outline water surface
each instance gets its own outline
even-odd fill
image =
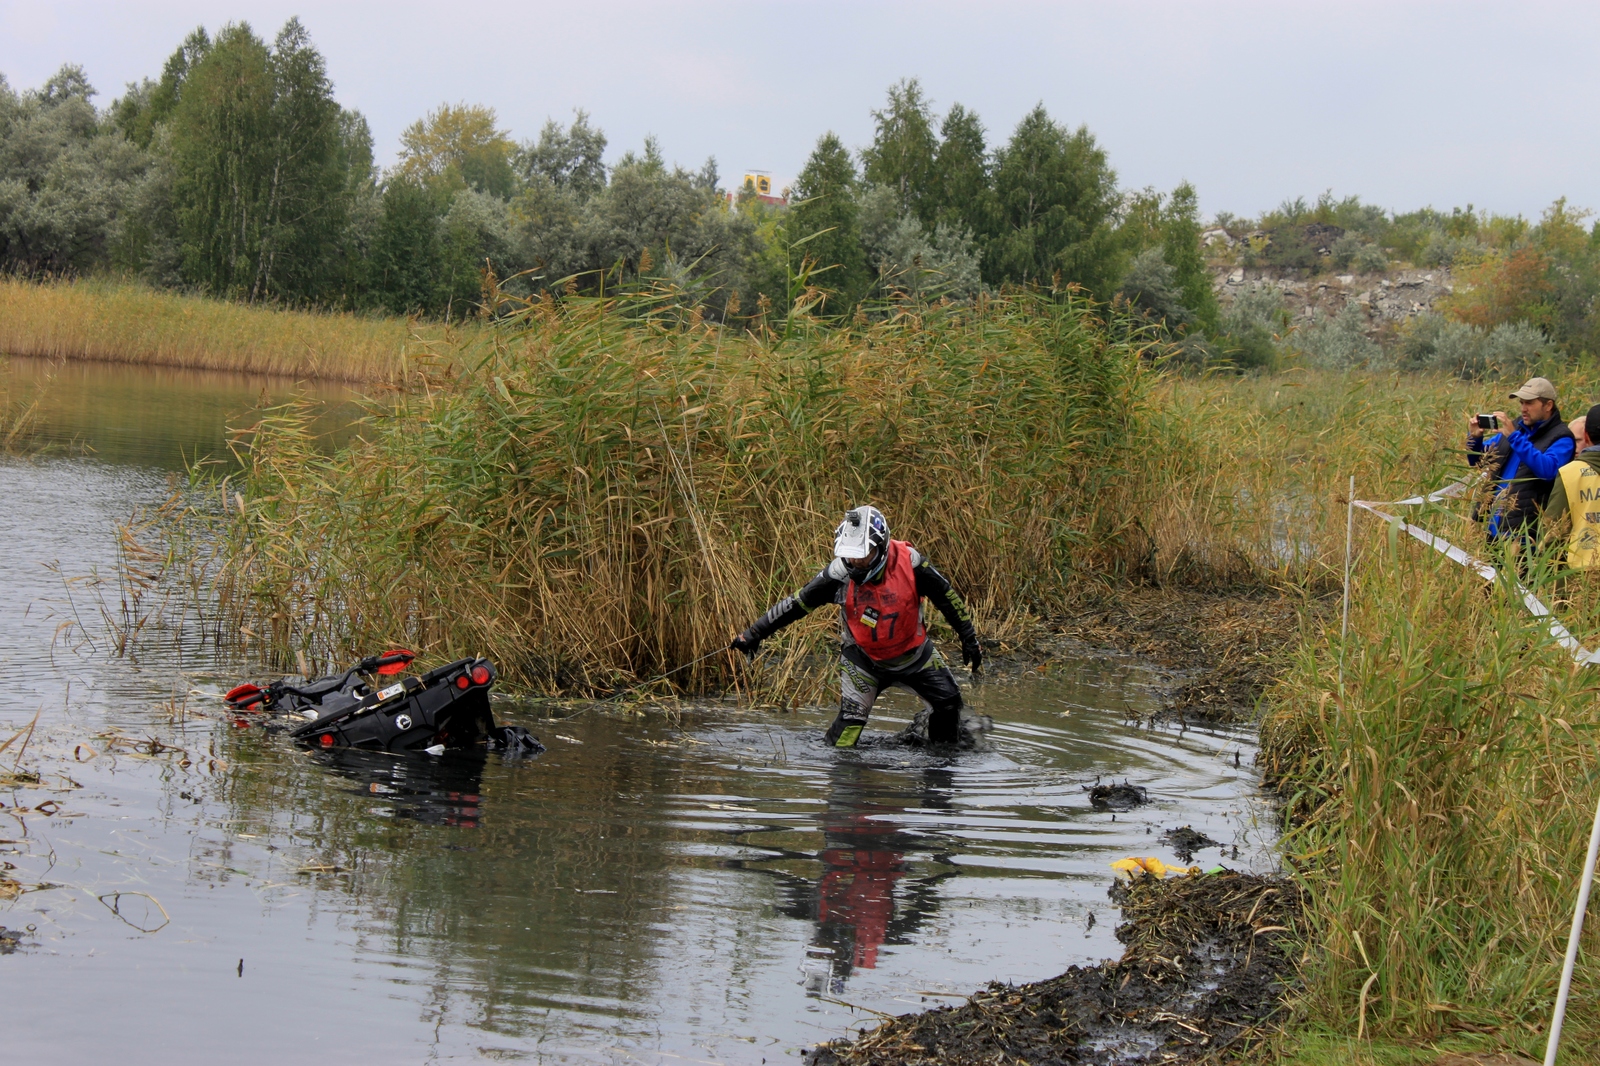
[[[986,750],[938,759],[884,742],[916,707],[906,693],[885,697],[866,748],[838,753],[818,741],[830,709],[777,713],[716,704],[639,715],[600,706],[551,722],[536,704],[498,703],[500,716],[532,727],[551,749],[530,762],[458,755],[432,762],[300,753],[257,729],[234,729],[213,697],[241,671],[181,642],[157,642],[130,659],[109,655],[94,619],[98,590],[72,577],[111,569],[114,521],[165,495],[174,458],[217,447],[221,424],[254,403],[253,382],[222,383],[211,431],[177,424],[198,405],[190,391],[162,401],[160,383],[105,389],[86,370],[82,388],[103,390],[70,432],[94,448],[85,454],[0,462],[0,534],[9,549],[0,556],[0,741],[41,712],[26,764],[52,770],[55,789],[0,792],[0,858],[31,891],[0,907],[0,925],[36,928],[15,954],[0,957],[8,1056],[20,1061],[247,1062],[317,1055],[320,1061],[777,1062],[890,1014],[952,1001],[992,980],[1027,981],[1118,953],[1108,862],[1132,853],[1176,860],[1158,834],[1185,823],[1224,843],[1196,861],[1258,871],[1271,868],[1269,815],[1258,803],[1246,736],[1133,727],[1127,713],[1153,699],[1150,675],[1133,663],[1097,660],[1054,664],[1045,677],[971,687],[971,703],[997,722]],[[1107,776],[1148,787],[1153,803],[1126,815],[1092,810],[1084,788]],[[94,426],[114,426],[123,443],[109,448]]]

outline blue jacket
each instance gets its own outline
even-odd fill
[[[1576,444],[1558,410],[1549,419],[1529,426],[1518,418],[1511,433],[1495,435],[1481,440],[1468,439],[1468,463],[1475,466],[1487,458],[1489,469],[1496,473],[1497,483],[1488,526],[1489,537],[1494,538],[1536,525],[1539,511],[1544,506],[1560,468],[1573,459]]]

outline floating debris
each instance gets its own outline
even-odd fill
[[[1179,859],[1186,863],[1193,859],[1194,853],[1212,847],[1223,847],[1220,843],[1188,826],[1184,826],[1177,829],[1169,830],[1162,835],[1162,841],[1170,845]]]
[[[1153,856],[1131,857],[1116,861],[1110,864],[1118,873],[1131,879],[1143,873],[1147,873],[1157,878],[1164,878],[1170,874],[1196,874],[1200,872],[1198,867],[1194,866],[1181,867],[1168,865],[1158,858]]]
[[[1125,811],[1149,802],[1148,790],[1140,786],[1134,786],[1126,782],[1118,784],[1097,784],[1088,790],[1091,805],[1098,809],[1117,811]]]

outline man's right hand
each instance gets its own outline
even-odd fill
[[[1468,439],[1481,440],[1484,434],[1485,430],[1479,425],[1476,413],[1470,413],[1466,415],[1468,423]]]
[[[748,657],[753,657],[759,648],[761,641],[758,639],[752,640],[742,633],[733,639],[730,645],[731,650],[742,652]]]

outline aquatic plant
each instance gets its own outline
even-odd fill
[[[1359,498],[1397,500],[1465,475],[1461,448],[1465,412],[1503,407],[1507,382],[1470,383],[1448,375],[1299,372],[1255,379],[1175,379],[1155,389],[1137,434],[1163,446],[1145,452],[1131,507],[1148,531],[1146,573],[1163,582],[1267,581],[1303,600],[1302,628],[1284,672],[1263,698],[1263,768],[1288,805],[1284,853],[1307,892],[1305,986],[1289,1036],[1273,1047],[1284,1062],[1325,1039],[1353,1055],[1340,1041],[1355,1036],[1405,1043],[1492,1030],[1491,1042],[1538,1054],[1560,968],[1588,826],[1600,788],[1600,672],[1578,668],[1508,589],[1487,587],[1478,577],[1358,510],[1349,636],[1341,640],[1339,613],[1326,609],[1342,578],[1348,478],[1354,474]],[[1600,1041],[1600,932],[1591,916],[1568,1022],[1566,1053],[1576,1063]],[[1587,648],[1600,647],[1600,597],[1593,578],[1557,578],[1536,558],[1529,576]],[[1408,516],[1486,559],[1489,551],[1465,497]],[[1600,392],[1592,365],[1558,379],[1571,414]]]
[[[1550,1011],[1600,779],[1600,672],[1575,666],[1508,585],[1490,586],[1445,558],[1378,528],[1369,530],[1353,593],[1349,639],[1313,628],[1269,702],[1263,760],[1287,794],[1293,827],[1283,843],[1311,891],[1318,952],[1307,963],[1306,1019],[1314,1026],[1416,1038],[1467,1028],[1492,1029],[1535,1054]],[[1567,1047],[1592,1049],[1600,1038],[1600,939],[1590,925],[1569,1011]],[[1600,627],[1593,580],[1569,580],[1559,593],[1563,620],[1593,646]],[[1430,521],[1459,541],[1467,531],[1437,514]]]
[[[590,693],[688,664],[726,644],[731,634],[825,563],[832,528],[845,508],[870,499],[963,588],[991,635],[1007,619],[1063,602],[1072,574],[1115,542],[1120,519],[1094,503],[1122,480],[1134,421],[1148,376],[1137,329],[1111,329],[1088,300],[1065,293],[981,300],[969,308],[925,306],[839,329],[816,329],[796,315],[778,332],[739,335],[701,323],[693,310],[648,299],[535,301],[451,356],[469,372],[424,367],[399,394],[369,408],[358,440],[330,457],[320,453],[308,430],[309,408],[296,403],[270,411],[241,439],[242,474],[225,484],[225,563],[218,580],[229,630],[293,662],[297,652],[320,664],[376,642],[398,641],[442,655],[490,654],[510,680],[548,692]],[[799,626],[761,676],[766,692],[795,696],[800,661],[832,618]],[[691,691],[751,681],[730,659],[713,658],[673,678]]]

